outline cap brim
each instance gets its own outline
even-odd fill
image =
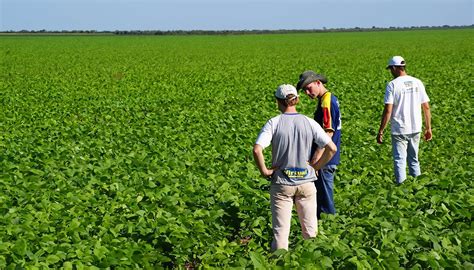
[[[300,80],[297,85],[296,89],[298,90],[303,89],[309,84],[311,83],[319,80],[320,81],[324,84],[328,83],[327,82],[327,78],[324,76],[320,74],[315,75],[317,76],[311,76],[302,81]]]
[[[319,80],[324,84],[326,84],[328,82],[327,78],[323,75],[319,75],[321,76],[317,79]]]
[[[302,89],[308,85],[310,82],[311,84],[311,78],[307,78],[304,80],[300,80],[298,83],[296,88],[298,91]]]
[[[407,65],[389,65],[385,68],[388,69],[393,66],[398,67],[404,67]]]

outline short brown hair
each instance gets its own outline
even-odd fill
[[[281,99],[277,98],[278,101],[282,103],[281,104],[287,107],[290,106],[295,106],[299,101],[299,97],[295,95],[291,94],[289,94],[286,99]]]

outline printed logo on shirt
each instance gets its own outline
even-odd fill
[[[283,171],[284,174],[289,178],[303,178],[307,176],[308,174],[308,169],[304,168],[285,168]]]
[[[402,94],[406,94],[416,92],[418,92],[418,88],[414,88],[413,86],[413,82],[411,81],[405,81],[404,83],[405,87],[404,92],[403,90]]]

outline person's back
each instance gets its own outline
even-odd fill
[[[386,68],[390,71],[394,79],[387,84],[384,99],[385,106],[383,111],[378,134],[376,140],[380,145],[383,141],[383,132],[390,119],[391,124],[391,134],[394,165],[395,180],[399,184],[403,183],[406,178],[406,166],[408,162],[410,176],[416,177],[420,175],[421,171],[418,158],[418,152],[420,136],[422,129],[422,110],[425,118],[425,129],[424,138],[428,141],[432,140],[431,121],[431,114],[429,104],[429,99],[426,93],[423,83],[418,79],[408,75],[405,68],[406,64],[402,56],[395,56],[390,59]]]
[[[296,113],[284,113],[273,118],[269,121],[272,134],[272,167],[282,168],[274,173],[273,177],[276,184],[295,185],[315,181],[316,177],[315,173],[309,164],[312,143],[316,140],[319,142],[320,138],[315,137],[317,125],[313,120],[306,116]]]
[[[423,83],[418,79],[408,75],[404,75],[396,78],[387,84],[385,99],[385,103],[393,104],[391,119],[391,128],[392,134],[411,134],[421,132],[422,128],[422,115],[421,104],[429,101]]]
[[[262,128],[254,145],[253,153],[255,161],[261,175],[271,180],[270,194],[272,217],[272,223],[274,239],[272,243],[272,250],[283,249],[288,249],[288,239],[290,230],[292,209],[295,203],[301,225],[302,233],[305,239],[316,237],[317,232],[316,201],[316,188],[313,182],[317,179],[315,172],[326,164],[338,149],[321,127],[312,119],[297,113],[296,106],[299,100],[297,92],[294,86],[286,84],[278,87],[275,94],[277,101],[278,107],[282,114],[270,119]],[[310,164],[310,150],[313,142],[325,150],[322,157],[314,163]],[[272,168],[266,168],[263,149],[272,145]]]

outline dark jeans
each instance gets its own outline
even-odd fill
[[[321,212],[329,214],[335,214],[336,212],[334,204],[333,194],[334,186],[334,177],[337,167],[336,165],[329,165],[318,171],[319,175],[317,181],[315,181],[317,192],[317,216],[319,220]]]

